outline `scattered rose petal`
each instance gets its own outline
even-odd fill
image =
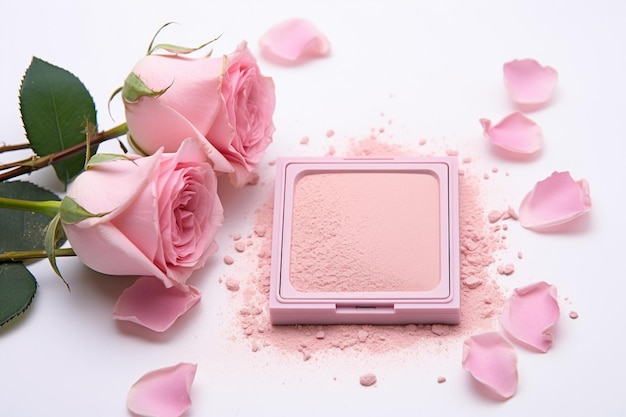
[[[516,289],[503,308],[500,318],[500,323],[508,335],[522,344],[540,352],[546,352],[551,347],[553,339],[551,330],[558,320],[560,313],[557,297],[557,292],[555,287],[543,281]]]
[[[519,208],[519,221],[523,227],[535,230],[546,229],[569,222],[591,210],[591,202],[589,186],[586,180],[574,181],[569,172],[564,172],[554,172],[550,177],[538,182],[535,186],[524,198]]]
[[[261,37],[259,43],[262,53],[267,59],[283,65],[297,65],[313,58],[328,56],[331,48],[330,44],[326,37],[309,21],[303,19],[289,19],[274,26]]]
[[[472,336],[464,342],[462,363],[465,370],[469,371],[473,378],[480,383],[499,398],[504,399],[510,398],[516,393],[518,379],[517,364],[517,357],[513,345],[509,342],[498,332],[489,332]]]
[[[493,145],[514,153],[527,155],[535,153],[541,149],[543,141],[543,133],[541,128],[536,123],[519,112],[514,112],[503,119],[493,126],[491,120],[483,118],[479,120],[483,128],[483,132],[485,137],[490,140]]]
[[[129,391],[127,401],[127,406],[130,411],[141,416],[179,417],[191,407],[190,390],[198,365],[189,363],[181,363],[177,365],[152,371],[144,375],[134,383]]]
[[[557,71],[551,67],[547,66],[541,66],[536,60],[530,59],[523,59],[521,60],[514,60],[503,65],[504,81],[506,87],[512,100],[519,109],[523,111],[531,111],[536,110],[546,105],[550,100],[553,94],[556,84],[558,76]]]
[[[201,297],[200,291],[192,286],[187,286],[186,291],[176,287],[166,288],[160,280],[147,276],[139,278],[121,294],[115,306],[113,316],[117,320],[131,321],[158,332],[162,332],[168,329],[177,319],[188,311]]]

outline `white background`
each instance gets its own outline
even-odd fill
[[[256,55],[258,37],[273,24],[287,17],[305,17],[314,21],[333,43],[332,56],[300,67],[284,68],[259,60],[264,72],[276,80],[276,135],[265,162],[279,155],[322,155],[332,142],[339,148],[345,138],[366,136],[371,128],[392,120],[387,130],[397,144],[425,138],[474,158],[474,170],[488,172],[494,166],[511,174],[483,182],[486,208],[517,207],[525,193],[554,170],[570,170],[574,178],[587,178],[591,187],[593,212],[570,233],[539,234],[511,225],[509,251],[525,253],[509,283],[552,282],[559,289],[562,311],[553,349],[543,356],[518,349],[520,378],[518,394],[508,402],[494,402],[478,394],[461,367],[461,342],[451,345],[445,355],[429,357],[403,353],[379,355],[352,351],[328,352],[305,362],[298,353],[267,349],[253,353],[232,320],[232,296],[217,279],[225,274],[220,260],[232,244],[229,234],[249,232],[255,210],[269,190],[263,185],[228,195],[226,223],[218,238],[222,248],[211,265],[196,274],[204,299],[165,335],[153,335],[134,326],[117,324],[109,316],[118,293],[133,281],[128,278],[102,277],[83,268],[77,259],[62,259],[59,266],[73,287],[70,294],[43,261],[31,266],[41,285],[31,311],[7,328],[0,329],[0,414],[8,416],[124,416],[127,389],[144,372],[183,361],[199,363],[188,416],[396,415],[521,415],[606,416],[624,415],[623,380],[626,370],[623,352],[625,277],[624,260],[624,100],[626,93],[626,3],[615,0],[581,1],[256,1],[40,1],[24,0],[0,4],[2,52],[0,71],[0,140],[10,143],[23,142],[17,97],[20,80],[33,55],[76,73],[91,91],[98,109],[100,128],[107,128],[124,119],[119,100],[112,103],[113,122],[107,112],[107,100],[141,56],[154,32],[165,22],[178,21],[160,39],[195,45],[222,33],[215,53],[229,52],[241,40],[246,39]],[[477,121],[483,116],[496,121],[513,111],[502,82],[502,63],[527,56],[559,70],[558,90],[552,106],[530,115],[544,129],[545,145],[542,154],[532,161],[512,162],[493,154]],[[49,170],[29,177],[59,193],[63,191]],[[379,380],[375,387],[361,388],[357,377],[366,372],[375,372]],[[264,161],[261,179],[271,185],[271,171]],[[566,317],[572,308],[581,315],[577,321]],[[304,135],[312,137],[308,147],[298,143]],[[324,136],[328,128],[337,131],[332,141]],[[444,385],[435,383],[440,373],[449,379]],[[13,156],[0,155],[4,163]]]

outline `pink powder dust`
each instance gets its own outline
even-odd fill
[[[457,348],[464,338],[472,334],[494,330],[497,325],[497,317],[506,299],[496,281],[498,275],[490,270],[497,252],[505,248],[503,240],[493,231],[481,198],[482,178],[470,174],[470,169],[460,176],[459,187],[460,202],[461,320],[460,325],[319,325],[271,326],[268,309],[271,256],[271,235],[273,215],[273,195],[268,195],[266,203],[257,209],[254,228],[269,231],[261,236],[250,233],[251,246],[243,253],[237,253],[238,260],[231,266],[232,274],[240,279],[240,291],[232,294],[237,313],[236,337],[244,337],[254,352],[270,347],[299,355],[309,355],[334,350],[368,350],[372,352],[389,352],[418,347],[421,353],[428,347],[439,353],[444,353],[450,348]],[[366,138],[352,141],[344,156],[354,157],[373,156],[425,156],[396,144],[383,142],[373,135]],[[392,267],[393,262],[389,261],[387,266]]]
[[[305,292],[330,292],[427,291],[436,287],[440,280],[439,183],[433,175],[418,173],[389,173],[354,172],[350,173],[320,173],[303,176],[296,184],[293,207],[290,280],[295,289]]]

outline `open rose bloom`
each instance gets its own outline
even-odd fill
[[[214,238],[223,220],[223,209],[217,193],[217,179],[201,143],[191,139],[184,142],[176,153],[165,153],[161,150],[151,156],[142,158],[113,160],[96,164],[77,177],[66,195],[91,213],[107,213],[100,217],[91,217],[72,224],[63,223],[66,235],[78,257],[89,267],[101,273],[113,275],[145,275],[157,277],[166,287],[183,286],[193,271],[203,266],[208,256],[218,250]]]
[[[133,97],[132,85],[125,83],[123,94],[130,140],[137,150],[145,154],[151,154],[162,148],[167,152],[175,152],[183,140],[189,137],[195,137],[208,143],[206,151],[216,171],[229,172],[232,185],[240,187],[256,179],[256,170],[265,150],[271,142],[275,128],[272,119],[275,106],[275,96],[273,79],[262,75],[255,58],[249,50],[246,43],[242,42],[232,53],[217,57],[194,58],[173,54],[154,54],[143,57],[131,71],[149,89],[163,94],[140,94],[138,98]]]

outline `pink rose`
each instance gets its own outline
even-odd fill
[[[83,263],[101,273],[115,275],[148,275],[160,279],[167,288],[173,287],[186,288],[186,282],[193,271],[203,266],[208,256],[216,251],[215,235],[223,220],[223,209],[217,193],[217,178],[204,149],[206,143],[190,138],[183,142],[176,153],[164,153],[161,149],[146,158],[120,159],[97,163],[76,178],[66,195],[92,214],[107,213],[100,217],[90,217],[71,224],[63,223],[63,228],[72,247]]]
[[[140,152],[151,154],[162,147],[168,152],[173,152],[185,138],[196,137],[210,142],[209,155],[217,171],[230,172],[230,181],[239,188],[255,179],[258,164],[270,142],[275,129],[272,119],[275,106],[275,96],[273,79],[262,75],[255,59],[243,41],[234,52],[223,56],[193,59],[179,55],[148,55],[138,62],[132,71],[150,91],[166,91],[160,95],[140,93],[138,98],[133,97],[133,85],[126,81],[123,92],[127,122],[132,142]]]

